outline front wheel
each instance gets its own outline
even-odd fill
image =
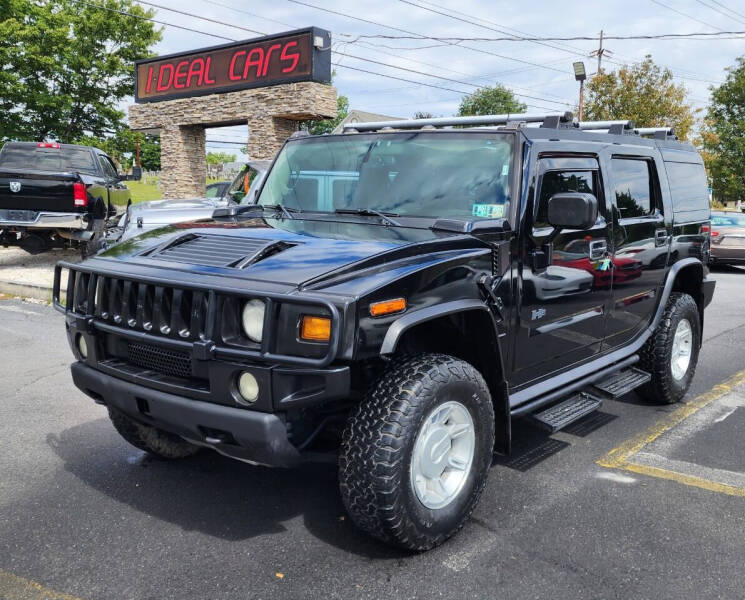
[[[701,342],[701,330],[698,306],[693,298],[688,294],[676,292],[671,294],[659,324],[643,348],[641,354],[641,367],[652,375],[651,381],[640,389],[640,394],[648,400],[665,404],[670,404],[680,401],[686,393],[694,376]]]
[[[475,507],[485,484],[491,462],[494,442],[494,416],[491,398],[484,379],[469,363],[444,355],[424,354],[393,361],[351,416],[343,436],[339,467],[340,485],[343,501],[354,522],[371,535],[385,542],[412,550],[425,550],[440,544],[460,529]]]

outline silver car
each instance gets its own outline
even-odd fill
[[[248,162],[229,186],[221,197],[207,197],[184,199],[168,199],[132,204],[128,206],[127,210],[118,221],[117,226],[108,232],[107,239],[109,243],[115,243],[157,228],[176,223],[188,222],[211,217],[215,209],[225,207],[232,203],[250,204],[256,201],[255,195],[272,161],[258,160]]]

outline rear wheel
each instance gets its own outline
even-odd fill
[[[652,374],[651,382],[639,389],[641,395],[651,401],[667,404],[678,402],[683,398],[689,387],[695,373],[701,340],[700,318],[697,304],[690,295],[676,292],[671,295],[659,324],[641,351],[641,367]]]
[[[138,423],[115,409],[108,408],[109,417],[118,433],[130,444],[157,457],[165,459],[175,459],[188,457],[197,453],[201,448],[188,442],[177,435],[149,426]]]
[[[468,363],[445,355],[423,354],[394,361],[355,410],[350,418],[343,437],[339,468],[341,493],[345,505],[355,523],[371,535],[388,543],[413,550],[425,550],[440,544],[460,529],[475,507],[485,484],[491,462],[494,442],[494,414],[490,395],[482,376]]]

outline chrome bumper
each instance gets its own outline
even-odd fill
[[[0,227],[15,227],[49,229],[72,229],[83,230],[88,228],[87,214],[77,213],[42,212],[5,210],[0,210]],[[13,213],[19,213],[25,212],[27,217],[30,212],[34,217],[29,219],[17,220],[11,217]]]

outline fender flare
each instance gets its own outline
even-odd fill
[[[393,354],[401,338],[406,331],[417,325],[437,318],[467,311],[478,310],[484,311],[491,316],[491,313],[483,301],[472,299],[452,301],[420,309],[404,315],[395,320],[389,327],[384,337],[380,350],[381,355]]]

